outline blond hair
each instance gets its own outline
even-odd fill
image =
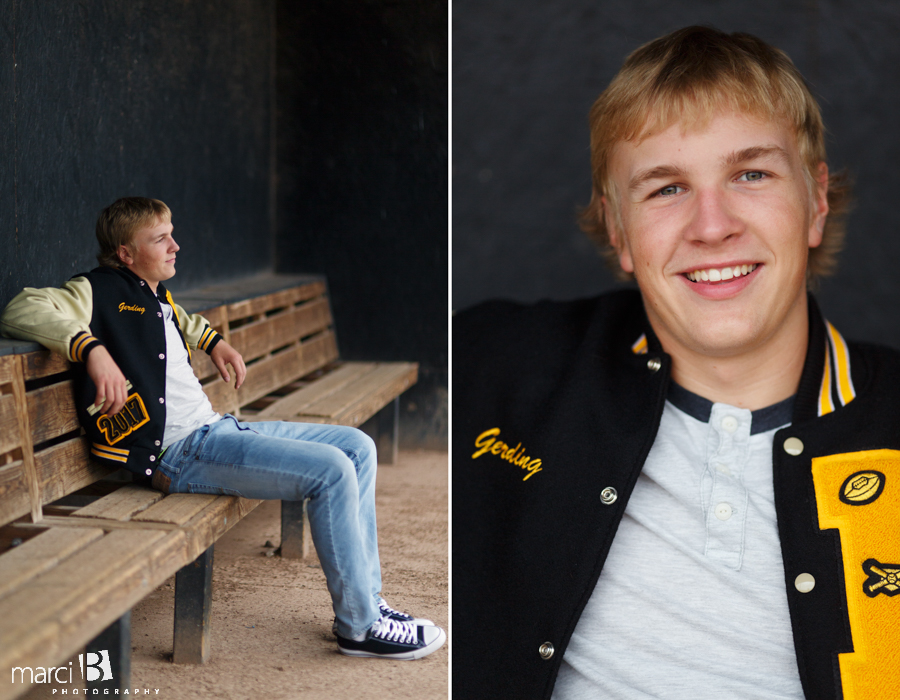
[[[149,226],[171,221],[171,211],[167,205],[161,201],[142,197],[125,197],[114,202],[102,211],[96,224],[96,235],[100,248],[97,259],[101,266],[116,267],[124,267],[118,253],[120,246],[130,246],[136,232]]]
[[[785,122],[794,130],[812,201],[815,193],[818,164],[825,161],[824,128],[819,108],[799,71],[785,53],[746,33],[727,34],[710,27],[692,26],[673,32],[640,47],[627,58],[618,74],[595,102],[589,114],[593,192],[589,205],[581,211],[579,219],[582,228],[597,245],[619,277],[630,280],[633,276],[621,270],[607,230],[601,198],[605,195],[615,223],[621,229],[616,190],[610,174],[609,163],[614,146],[621,141],[640,141],[651,132],[658,133],[676,122],[702,126],[722,109]],[[849,182],[843,173],[829,176],[828,200],[829,210],[820,247],[810,249],[806,278],[811,282],[834,271],[845,233],[845,218],[849,203]]]

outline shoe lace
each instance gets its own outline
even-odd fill
[[[373,625],[371,634],[375,637],[404,644],[412,644],[418,641],[418,636],[416,625],[410,622],[405,622],[399,621],[386,617],[382,617]]]
[[[412,616],[408,614],[398,610],[394,609],[387,604],[387,602],[382,599],[379,604],[380,611],[386,615],[401,615],[409,619],[406,621],[412,620]]]

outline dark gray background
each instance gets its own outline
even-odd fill
[[[900,211],[898,205],[900,146],[900,3],[823,0],[762,0],[755,2],[570,0],[560,4],[535,0],[453,0],[453,306],[457,311],[485,299],[499,297],[531,302],[541,298],[568,299],[595,294],[615,286],[614,279],[575,222],[577,208],[588,203],[590,192],[588,109],[616,73],[626,55],[645,42],[688,24],[709,24],[723,30],[750,32],[786,51],[806,77],[820,103],[828,132],[829,166],[848,170],[855,180],[856,206],[849,219],[848,234],[838,273],[823,283],[818,296],[826,316],[848,337],[872,340],[900,347]]]
[[[328,276],[342,356],[347,359],[414,360],[421,363],[420,382],[401,401],[401,436],[406,444],[441,447],[447,440],[447,0],[205,0],[99,0],[92,2],[0,0],[0,308],[24,286],[55,286],[96,265],[94,227],[99,211],[120,196],[139,195],[162,199],[173,209],[174,236],[181,246],[172,292],[202,285],[227,281],[261,271],[324,273]]]

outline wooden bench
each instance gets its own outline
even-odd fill
[[[213,543],[260,503],[254,500],[228,496],[174,494],[166,496],[90,460],[88,445],[78,425],[72,398],[70,368],[64,359],[22,341],[0,341],[0,671],[0,700],[23,694],[41,669],[57,666],[85,648],[109,651],[113,680],[83,684],[78,687],[125,688],[130,684],[130,608],[174,574],[176,579],[174,662],[201,663],[208,658]],[[396,454],[398,394],[417,380],[416,363],[341,363],[324,279],[266,274],[231,284],[174,296],[190,312],[202,312],[218,331],[243,354],[249,370],[240,390],[222,381],[206,354],[194,353],[193,367],[215,409],[249,420],[280,419],[361,425],[380,411],[381,418],[370,426],[389,460]],[[282,502],[282,556],[302,555],[306,546],[301,503]],[[22,680],[10,681],[10,670],[23,667]]]

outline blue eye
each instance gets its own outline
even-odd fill
[[[738,179],[745,181],[757,181],[762,179],[766,176],[763,172],[757,171],[753,171],[742,174]]]
[[[657,194],[663,196],[671,196],[677,194],[681,191],[683,191],[683,188],[677,185],[671,185],[666,187],[659,190]]]

